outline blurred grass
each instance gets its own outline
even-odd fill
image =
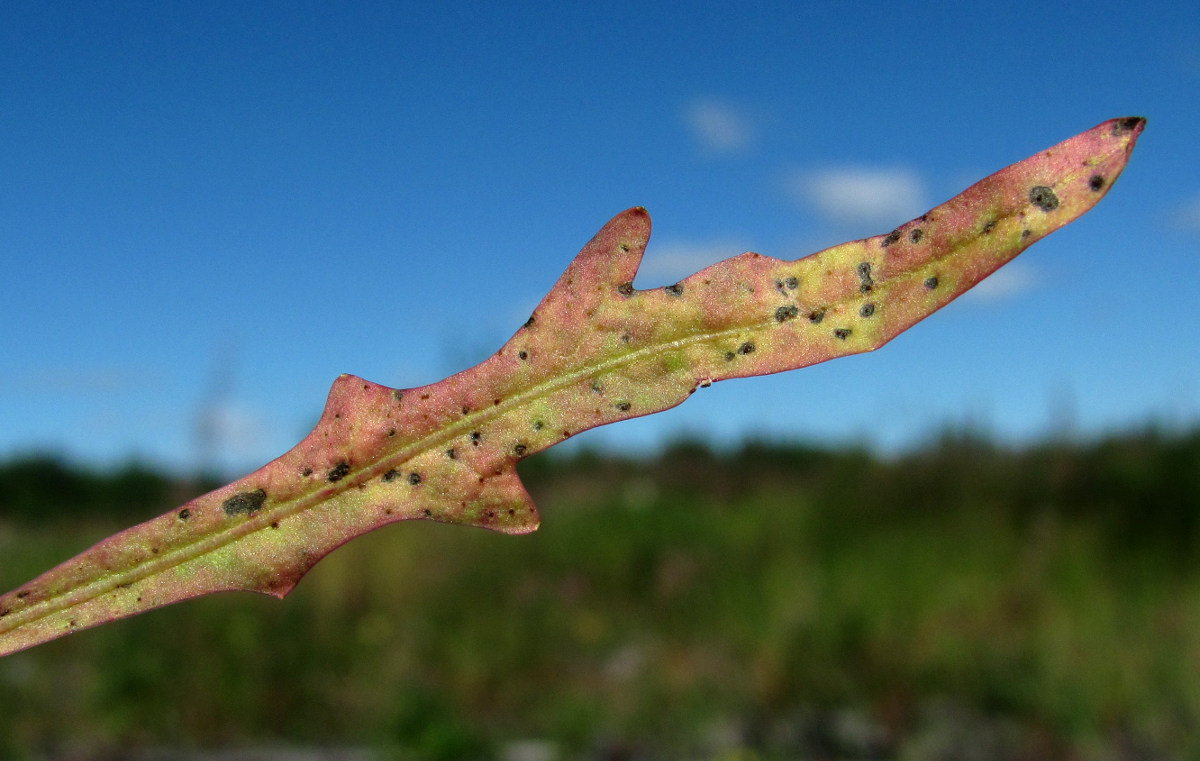
[[[1152,757],[1200,758],[1200,558],[1196,554],[1200,505],[1200,434],[1167,436],[1148,431],[1084,446],[1052,445],[1012,453],[959,433],[894,462],[855,452],[752,444],[723,456],[684,442],[651,461],[533,458],[521,468],[544,513],[541,532],[520,538],[420,522],[388,527],[351,543],[320,563],[285,602],[231,593],[184,603],[0,659],[0,757],[133,747],[209,748],[253,744],[366,746],[417,758],[491,758],[516,741],[546,738],[560,757],[870,757],[955,758],[947,727],[983,722],[967,744],[992,731],[1000,757],[1136,758],[1117,750],[1141,748]],[[0,472],[0,586],[11,589],[120,527],[100,510],[78,511],[66,522],[45,517],[60,509],[23,487],[20,510],[5,490],[20,462]]]

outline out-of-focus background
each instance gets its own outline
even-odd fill
[[[661,286],[746,249],[787,259],[894,228],[995,170],[1114,116],[1146,115],[1150,122],[1125,175],[1099,207],[881,351],[777,376],[716,384],[670,412],[596,430],[521,464],[545,516],[541,533],[520,539],[426,524],[394,526],[352,543],[322,563],[285,603],[231,594],[189,603],[0,659],[0,756],[42,758],[240,752],[549,761],[572,758],[1180,758],[1200,755],[1200,442],[1200,299],[1189,281],[1200,260],[1199,116],[1200,8],[1166,1],[1135,4],[588,4],[275,4],[27,3],[0,6],[0,194],[0,585],[7,591],[111,532],[269,461],[300,439],[315,421],[332,378],[345,371],[397,387],[428,383],[487,358],[523,321],[576,252],[610,216],[634,204],[649,207],[656,227],[637,287]]]

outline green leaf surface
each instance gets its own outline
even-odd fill
[[[243,589],[284,597],[316,562],[344,542],[390,522],[424,518],[523,535],[538,528],[539,516],[514,467],[519,460],[592,427],[671,408],[714,381],[786,371],[845,355],[873,350],[963,293],[1040,238],[1081,216],[1104,196],[1125,166],[1145,120],[1127,117],[1109,121],[982,180],[952,200],[885,235],[846,243],[793,262],[745,252],[662,289],[636,290],[631,286],[651,232],[648,213],[637,207],[616,216],[585,246],[522,328],[488,361],[429,386],[396,390],[346,374],[335,380],[319,424],[297,447],[257,471],[155,519],[121,532],[0,598],[0,656],[104,622],[212,592]]]

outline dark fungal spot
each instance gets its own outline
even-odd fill
[[[541,431],[544,427],[544,422],[540,420],[533,421],[532,428],[536,431]]]
[[[224,512],[229,516],[240,514],[253,515],[263,507],[267,496],[266,491],[261,488],[238,493],[225,500],[222,505]]]
[[[596,393],[603,393],[603,386],[599,380],[594,379],[590,386],[591,390]]]
[[[469,436],[471,443],[475,446],[479,446],[482,438],[482,434],[478,431],[472,431]]]
[[[403,391],[398,389],[394,389],[392,393],[394,399],[397,403],[402,402],[404,395]]]
[[[453,448],[445,450],[445,454],[449,459],[453,460],[457,460],[457,451]]]
[[[799,282],[798,278],[794,276],[789,276],[784,280],[784,284],[786,288],[790,290],[794,290],[798,288]]]
[[[937,288],[939,283],[939,278],[935,276],[931,276],[926,278],[924,282],[924,286],[926,289],[933,290]]]
[[[664,291],[670,295],[677,297],[682,296],[683,292],[683,286],[677,283],[672,285],[664,287]]]
[[[420,397],[421,400],[427,400],[430,398],[430,394],[426,392],[421,394]]]
[[[990,234],[995,228],[997,224],[997,220],[990,220],[985,223],[982,229],[982,234]]]
[[[314,469],[307,467],[302,470],[302,477],[308,477],[312,475]]]
[[[423,510],[423,514],[425,517],[429,517],[433,514],[432,513],[431,509],[427,508]]]
[[[756,347],[752,342],[745,342],[740,345],[738,349],[738,353],[743,355],[747,355],[754,352]]]
[[[1114,136],[1119,136],[1134,130],[1144,121],[1142,117],[1127,117],[1119,120],[1114,124],[1112,132]]]
[[[1089,186],[1092,191],[1099,191],[1104,187],[1105,181],[1104,176],[1098,175],[1092,175],[1089,181]]]
[[[416,472],[411,472],[408,478],[409,483],[414,486],[419,485],[422,481],[422,476]]]
[[[833,331],[833,335],[840,340],[845,340],[852,334],[852,330],[848,328],[838,328]]]
[[[16,594],[16,597],[23,600],[30,595],[30,591],[26,590],[22,590]],[[129,586],[129,583],[120,586]]]
[[[525,455],[528,450],[527,444],[522,443],[516,443],[513,448],[513,452],[516,456],[520,457]]]
[[[861,281],[860,292],[867,293],[873,289],[874,283],[871,272],[873,268],[869,262],[861,262],[856,269]]]
[[[820,324],[823,320],[825,316],[825,310],[821,309],[809,313],[807,317],[810,322],[815,325]]]
[[[523,325],[523,328],[529,329],[536,323],[535,316],[531,315]]]
[[[327,476],[327,480],[332,483],[340,480],[350,473],[350,466],[348,462],[344,460],[338,463],[335,467],[328,472]]]
[[[191,515],[191,509],[185,508],[179,511],[177,515],[180,520],[186,521],[190,519]]]
[[[498,407],[501,403],[503,401],[499,398],[494,398],[493,401],[493,405]]]
[[[527,360],[528,358],[528,352],[522,350],[518,352],[518,358],[521,360]]]
[[[393,468],[383,474],[382,479],[385,482],[390,482],[394,480],[399,477],[400,473],[397,469]]]
[[[894,230],[882,239],[881,248],[886,248],[900,239],[901,234],[898,230]]]
[[[0,610],[0,617],[2,617],[6,616],[10,614],[11,610],[7,608]]]
[[[630,250],[630,246],[625,243],[621,243],[620,242],[619,247],[622,252],[629,252]]]
[[[393,428],[388,430],[387,435],[390,439],[390,437],[394,437],[396,434],[396,430]]]
[[[775,311],[774,316],[776,321],[780,323],[797,318],[797,316],[799,311],[797,306],[792,305],[778,307]]]
[[[1036,186],[1031,189],[1029,197],[1031,202],[1046,212],[1052,211],[1059,206],[1059,199],[1051,188],[1044,186]]]
[[[631,403],[627,401],[622,401],[614,405],[619,411],[626,412],[630,411],[631,407]]]
[[[724,356],[725,361],[730,362],[735,358],[736,354],[733,352],[726,352]]]
[[[923,237],[924,233],[922,228],[915,228],[909,232],[909,239],[911,243],[916,243],[920,242]]]
[[[618,293],[624,296],[628,296],[633,295],[634,289],[631,281],[621,283],[617,287]]]
[[[870,302],[863,304],[859,311],[860,315],[864,318],[869,318],[874,314],[875,310],[875,304]]]
[[[279,522],[277,521],[273,521],[269,526],[273,529],[278,529],[279,527]]]

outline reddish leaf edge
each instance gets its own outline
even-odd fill
[[[282,597],[327,553],[358,535],[398,520],[428,519],[520,534],[536,530],[540,519],[514,468],[519,460],[591,427],[668,409],[715,380],[779,372],[877,348],[957,297],[1033,243],[1091,209],[1113,187],[1146,123],[1141,116],[1111,120],[989,176],[949,201],[885,235],[854,241],[790,262],[750,253],[728,259],[665,288],[638,290],[631,287],[650,233],[649,215],[639,206],[614,217],[582,250],[523,327],[487,361],[437,383],[413,389],[393,389],[346,374],[335,380],[319,423],[295,448],[255,472],[156,518],[118,533],[0,598],[0,655],[6,655],[83,629],[211,592],[241,589]]]

